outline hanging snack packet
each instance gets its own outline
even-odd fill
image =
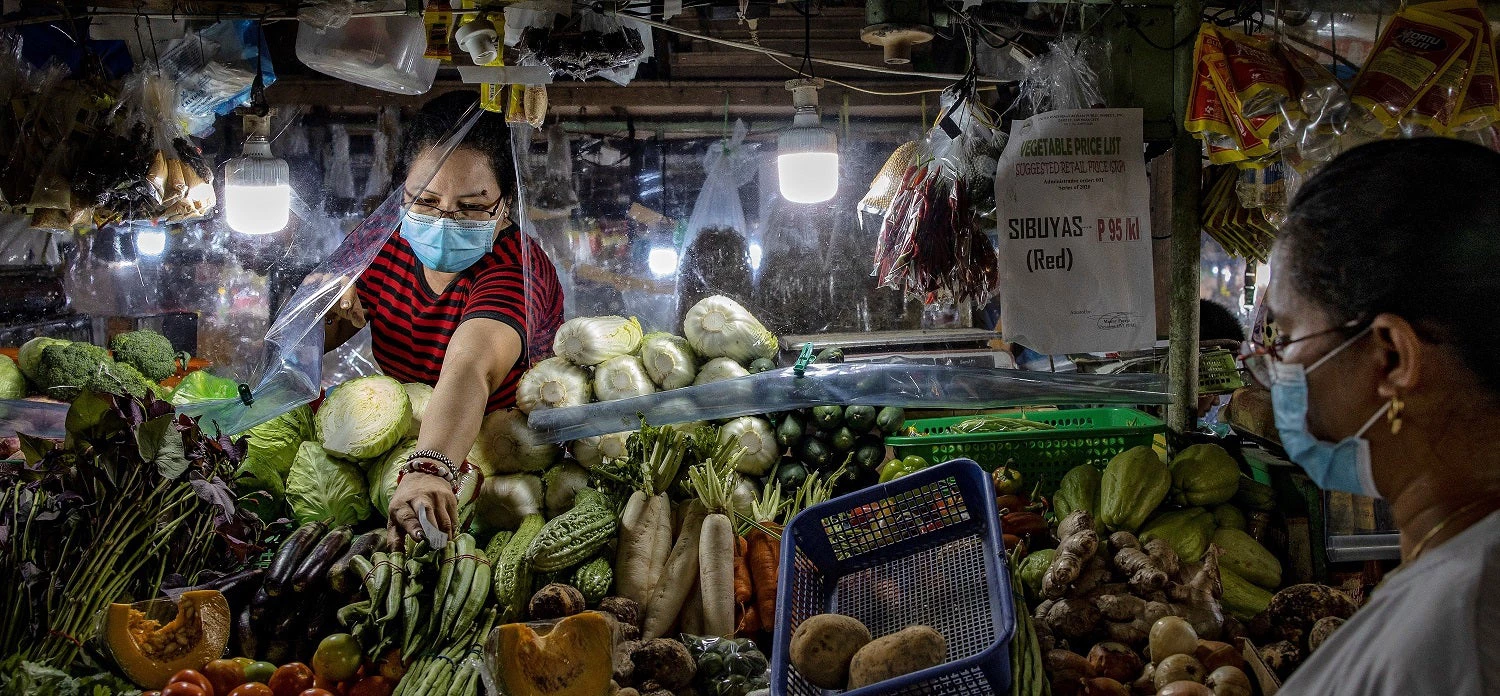
[[[1190,90],[1184,129],[1204,141],[1205,153],[1213,164],[1226,164],[1243,161],[1246,157],[1230,113],[1211,74],[1211,62],[1223,62],[1221,43],[1213,25],[1205,24],[1199,34],[1195,48],[1196,77]]]
[[[1345,130],[1349,105],[1348,95],[1327,68],[1299,50],[1285,43],[1278,43],[1276,49],[1290,68],[1299,119],[1288,102],[1287,108],[1288,128],[1292,137],[1292,145],[1299,151],[1299,157],[1314,161],[1329,161],[1340,152],[1340,138]]]
[[[1445,1],[1419,5],[1418,9],[1434,12],[1442,12],[1477,26],[1467,84],[1463,92],[1460,109],[1448,119],[1446,124],[1449,132],[1480,130],[1500,119],[1500,75],[1496,66],[1494,40],[1491,28],[1485,15],[1473,0],[1443,0]]]
[[[1228,29],[1219,29],[1218,33],[1230,81],[1235,89],[1232,98],[1236,103],[1238,111],[1253,124],[1257,137],[1264,139],[1270,138],[1275,129],[1283,122],[1282,105],[1290,100],[1292,89],[1288,67],[1273,50],[1271,41],[1261,37],[1253,37]]]
[[[1409,136],[1428,134],[1442,135],[1447,133],[1449,123],[1457,114],[1464,98],[1471,75],[1470,67],[1474,64],[1478,47],[1480,42],[1471,40],[1468,48],[1459,55],[1417,101],[1411,109],[1401,117],[1401,128],[1403,133]],[[1480,23],[1454,14],[1444,14],[1443,18],[1463,28],[1476,37],[1481,35]]]
[[[1409,8],[1394,15],[1378,39],[1351,90],[1351,101],[1362,108],[1354,122],[1364,130],[1374,133],[1390,131],[1398,125],[1401,119],[1440,78],[1456,60],[1467,55],[1474,34],[1445,16]]]

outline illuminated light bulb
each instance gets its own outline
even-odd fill
[[[679,258],[678,253],[675,249],[667,247],[657,247],[650,250],[648,257],[648,266],[651,273],[659,277],[665,277],[676,271]]]
[[[136,250],[138,254],[148,256],[160,256],[164,251],[167,234],[162,228],[137,228],[135,239]]]
[[[778,137],[777,169],[780,193],[787,201],[804,204],[819,203],[832,199],[838,190],[839,168],[838,145],[836,134],[820,125],[817,91],[824,84],[820,78],[802,78],[786,82],[787,89],[792,91],[795,113],[792,127]]]
[[[285,161],[273,156],[266,135],[270,120],[250,116],[246,116],[246,129],[250,134],[244,145],[242,155],[225,163],[225,219],[231,229],[246,234],[267,234],[277,232],[285,228],[289,220],[291,196],[288,165]]]

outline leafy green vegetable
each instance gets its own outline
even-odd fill
[[[181,380],[171,396],[171,403],[176,406],[203,401],[238,398],[238,383],[231,379],[215,376],[203,369],[188,374]]]
[[[400,471],[411,452],[417,449],[415,440],[406,440],[394,448],[383,458],[367,470],[367,481],[372,504],[374,511],[383,515],[387,512],[390,499],[395,491]]]
[[[42,352],[47,346],[66,344],[67,340],[43,336],[39,336],[29,340],[20,347],[18,354],[18,365],[23,374],[34,382],[39,384],[38,366]]]
[[[48,396],[71,401],[84,389],[89,387],[98,374],[113,362],[105,348],[82,342],[55,344],[44,347],[38,360],[37,381]]]
[[[301,405],[267,422],[250,429],[245,433],[247,450],[245,461],[235,473],[235,480],[241,487],[253,490],[264,490],[279,498],[284,493],[285,481],[301,443],[312,438],[313,432],[312,411],[309,405]]]
[[[354,524],[367,518],[372,513],[364,474],[357,466],[331,457],[318,443],[308,441],[300,445],[286,481],[286,498],[298,525],[313,521],[323,521],[331,527]]]
[[[25,378],[16,363],[6,356],[0,356],[0,399],[21,399],[26,396],[27,388]]]
[[[75,678],[65,672],[33,662],[24,661],[20,655],[13,655],[0,664],[0,696],[28,696],[34,694],[48,694],[52,696],[130,696],[141,692],[134,685],[109,673],[102,673]]]

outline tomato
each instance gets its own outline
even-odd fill
[[[185,669],[175,674],[168,680],[169,684],[179,682],[184,682],[193,684],[199,686],[207,696],[213,696],[215,692],[213,684],[204,674],[197,670]],[[166,689],[163,689],[165,695]]]
[[[247,681],[245,677],[244,666],[231,659],[220,659],[209,662],[201,671],[211,682],[216,693],[225,694]]]
[[[161,696],[161,690],[152,690],[150,691],[146,691],[142,692],[141,696]]]
[[[168,684],[161,692],[162,696],[213,696],[213,692],[211,688],[205,689],[197,683],[190,681],[176,681]]]
[[[321,641],[312,659],[313,670],[319,676],[334,682],[343,681],[354,677],[363,660],[362,650],[358,642],[351,634],[339,633],[328,636]]]
[[[249,682],[259,682],[267,685],[278,668],[270,662],[261,661],[254,661],[244,668],[245,679]]]
[[[263,683],[257,682],[248,682],[237,687],[230,691],[228,696],[273,696],[273,692],[270,687]]]
[[[250,658],[246,657],[236,657],[231,660],[243,668],[247,667],[256,662]]]
[[[385,652],[380,661],[378,671],[379,675],[392,682],[398,682],[404,676],[406,669],[403,663],[400,651],[394,648]]]
[[[325,689],[319,688],[310,688],[295,696],[335,696],[333,693]]]
[[[284,665],[277,669],[268,683],[275,696],[298,696],[313,687],[314,677],[312,670],[306,664],[294,662]]]
[[[396,682],[379,675],[366,677],[358,681],[349,691],[347,696],[391,696],[395,690]]]

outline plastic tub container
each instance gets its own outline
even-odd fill
[[[826,692],[808,683],[789,662],[790,637],[798,625],[815,614],[833,612],[857,618],[878,638],[915,624],[931,626],[945,637],[948,661],[938,666],[842,693],[846,696],[897,694],[956,696],[1005,693],[1012,677],[1009,644],[1014,631],[1014,608],[992,484],[983,470],[971,460],[955,460],[813,506],[793,518],[783,531],[771,680],[772,696],[820,696]]]
[[[298,27],[296,50],[298,59],[314,70],[357,84],[396,93],[411,95],[423,94],[431,88],[440,62],[423,56],[426,46],[421,18],[406,16],[352,17],[343,27],[319,30],[304,23]]]

